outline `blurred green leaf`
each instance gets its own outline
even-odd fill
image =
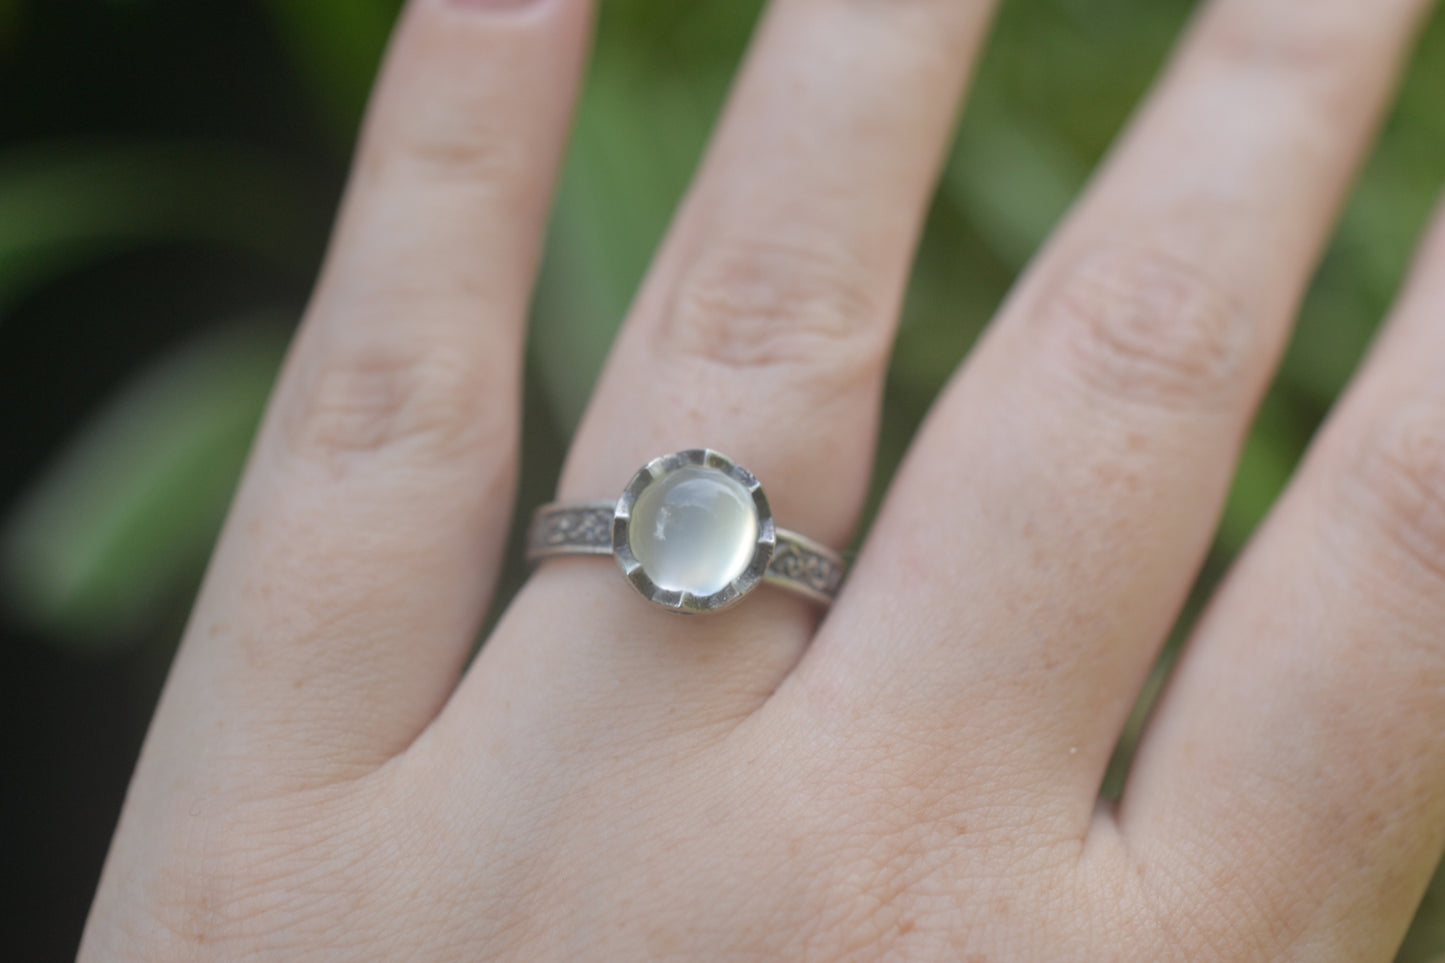
[[[1438,157],[1433,158],[1424,170],[1408,152],[1390,151],[1381,154],[1370,166],[1343,216],[1336,246],[1348,255],[1348,262],[1364,292],[1371,298],[1370,307],[1377,312],[1385,310],[1399,288],[1431,213],[1430,198],[1440,175]],[[1445,149],[1445,137],[1436,143],[1439,149]]]
[[[190,584],[217,531],[283,351],[285,326],[261,318],[233,325],[194,342],[144,372],[120,392],[73,441],[16,508],[0,537],[5,589],[17,608],[58,638],[78,647],[113,646],[131,640],[160,606]]]
[[[20,16],[20,0],[0,0],[0,45],[8,44],[11,40]]]
[[[687,113],[663,98],[645,108],[609,83],[597,83],[576,129],[574,161],[564,174],[548,258],[542,277],[533,342],[538,371],[558,421],[569,432],[579,419],[594,380],[654,248],[666,227],[672,202],[681,191],[686,173],[655,147],[649,124],[661,117],[686,123]],[[675,193],[658,189],[661,183],[675,184]]]
[[[1015,113],[972,116],[947,169],[944,185],[973,227],[1002,262],[1017,271],[1022,269],[1082,188],[1089,168],[1070,146],[1045,127]]]
[[[1347,251],[1349,240],[1340,240],[1327,255],[1314,284],[1306,298],[1295,335],[1282,363],[1279,381],[1299,397],[1308,401],[1322,412],[1327,409],[1354,371],[1375,332],[1383,308],[1370,295],[1355,261]]]
[[[328,217],[328,200],[277,159],[233,145],[185,143],[155,144],[56,146],[18,150],[0,156],[0,316],[20,298],[91,261],[139,246],[174,240],[214,243],[241,249],[303,274],[313,271]]]
[[[1445,963],[1445,864],[1441,865],[1435,876],[1397,959],[1397,963]]]
[[[1305,441],[1278,394],[1271,394],[1263,404],[1240,455],[1239,466],[1223,515],[1217,536],[1218,548],[1230,558],[1242,550],[1250,536],[1265,517],[1288,483]]]
[[[579,109],[571,151],[564,170],[539,291],[532,337],[534,366],[564,437],[576,426],[609,346],[699,157],[757,6],[756,2],[680,6],[667,0],[647,0],[631,4],[603,6],[592,70]]]
[[[401,4],[396,0],[267,0],[266,5],[278,32],[302,78],[309,86],[332,132],[343,144],[350,145],[363,115],[372,83]]]

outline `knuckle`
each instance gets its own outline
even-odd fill
[[[1250,356],[1252,333],[1245,313],[1217,284],[1177,261],[1147,252],[1116,249],[1098,253],[1076,264],[1047,292],[1038,315],[1046,338],[1062,344],[1066,368],[1089,390],[1104,397],[1170,409],[1218,408],[1231,405]]]
[[[1296,19],[1286,26],[1263,24],[1247,17],[1243,22],[1219,23],[1205,32],[1202,49],[1227,71],[1240,72],[1269,81],[1282,80],[1305,110],[1295,112],[1295,123],[1313,121],[1320,126],[1337,126],[1339,112],[1358,110],[1370,98],[1370,91],[1351,81],[1350,71],[1341,71],[1340,66],[1358,57],[1358,32],[1348,37],[1341,30],[1301,29]]]
[[[1380,0],[1370,5],[1370,16],[1361,16],[1362,7],[1351,0],[1328,0],[1311,5],[1310,15],[1301,17],[1298,3],[1274,2],[1232,7],[1230,13],[1207,18],[1202,36],[1203,50],[1227,68],[1285,80],[1321,130],[1320,137],[1337,136],[1342,112],[1347,116],[1367,110],[1376,93],[1349,67],[1391,42],[1402,24],[1417,17],[1426,0]]]
[[[529,168],[523,139],[507,136],[485,120],[459,124],[451,111],[440,117],[424,111],[422,116],[414,118],[395,134],[394,147],[363,152],[362,157],[373,157],[382,169],[394,166],[409,173],[419,173],[425,180],[484,186],[516,181]],[[480,119],[496,113],[483,104],[466,110],[466,116]]]
[[[1346,511],[1363,518],[1372,531],[1381,538],[1393,563],[1387,563],[1392,576],[1424,576],[1435,589],[1445,580],[1445,406],[1438,402],[1418,402],[1393,413],[1359,442],[1351,465],[1344,473],[1344,488],[1347,498]]]
[[[512,427],[504,382],[510,379],[494,365],[481,364],[461,351],[438,346],[427,347],[381,345],[347,348],[317,363],[303,378],[284,430],[291,448],[302,455],[330,460],[397,449],[447,455],[511,443]]]
[[[1265,9],[1249,17],[1219,17],[1203,35],[1205,49],[1227,63],[1276,70],[1310,73],[1337,70],[1342,62],[1347,62],[1352,52],[1352,42],[1358,42],[1358,30],[1353,36],[1329,24],[1330,17],[1313,18],[1307,23],[1292,15],[1287,22],[1279,22]]]
[[[790,244],[751,241],[712,245],[681,275],[662,323],[662,340],[666,353],[697,358],[725,367],[742,369],[801,366],[849,379],[881,368],[888,350],[884,310],[877,300],[869,271],[838,250],[817,251]]]

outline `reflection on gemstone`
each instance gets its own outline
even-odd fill
[[[630,549],[650,579],[661,588],[705,597],[718,592],[746,570],[756,550],[759,524],[756,509],[748,489],[728,475],[710,468],[686,467],[672,472],[653,482],[639,494],[632,508],[628,537]]]

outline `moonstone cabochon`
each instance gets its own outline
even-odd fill
[[[776,548],[776,532],[770,508],[758,479],[723,454],[707,449],[693,449],[656,458],[635,475],[618,501],[613,520],[612,551],[632,585],[649,600],[677,612],[715,611],[739,600],[760,583]]]
[[[652,581],[660,588],[707,596],[717,593],[747,570],[756,547],[758,519],[749,491],[728,474],[708,468],[683,467],[656,479],[639,494],[632,510],[628,544]]]

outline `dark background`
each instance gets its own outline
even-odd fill
[[[147,720],[268,386],[320,256],[366,91],[397,6],[393,0],[0,0],[0,479],[0,677],[3,681],[3,954],[9,960],[71,958]],[[929,221],[890,378],[878,477],[885,482],[929,401],[1124,120],[1189,13],[1186,0],[1013,0],[1004,10]],[[596,55],[563,182],[535,310],[523,502],[542,499],[609,339],[696,157],[757,10],[757,0],[605,0]],[[1383,315],[1445,170],[1445,28],[1434,24],[1309,296],[1297,338],[1252,437],[1199,592],[1207,590],[1267,510]],[[1414,963],[1445,951],[1445,897],[1431,897],[1400,959]],[[1115,770],[1126,764],[1135,718]]]

